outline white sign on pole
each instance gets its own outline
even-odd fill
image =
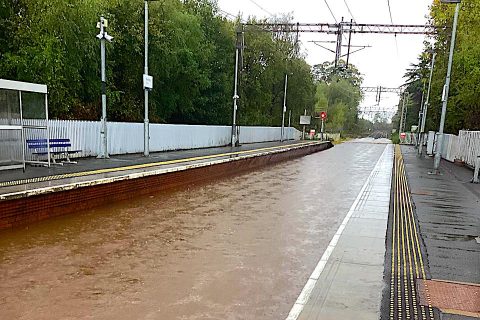
[[[300,125],[310,125],[311,123],[311,116],[300,116]]]
[[[143,83],[144,89],[150,90],[153,89],[153,77],[149,75],[144,74],[143,77]]]

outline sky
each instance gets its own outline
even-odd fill
[[[327,2],[337,21],[344,17],[348,22],[352,17],[358,23],[378,23],[391,24],[388,4],[388,0],[297,0],[293,1],[281,0],[218,0],[220,9],[234,15],[241,14],[245,20],[249,16],[255,16],[261,18],[268,18],[271,14],[278,15],[285,13],[292,13],[295,22],[310,23],[336,23],[327,6]],[[423,48],[423,43],[426,37],[422,35],[403,35],[353,34],[352,39],[352,45],[368,45],[373,46],[350,56],[350,62],[356,66],[363,75],[364,79],[363,86],[380,86],[397,88],[405,82],[403,76],[411,63],[415,63]],[[432,0],[389,0],[394,24],[426,24],[429,10]],[[321,48],[309,41],[332,41],[336,40],[336,35],[302,33],[299,38],[302,44],[302,51],[306,56],[307,62],[311,65],[334,60],[334,53]],[[399,100],[398,95],[383,93],[379,108],[396,110]],[[361,109],[376,106],[376,93],[365,94],[365,98],[361,105]],[[335,44],[327,44],[331,49],[335,51]]]

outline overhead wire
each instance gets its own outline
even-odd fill
[[[392,12],[391,9],[390,0],[387,0],[387,1],[389,12],[391,23],[393,24]]]
[[[274,14],[273,14],[264,8],[259,4],[256,1],[252,0],[248,0],[255,5],[260,9],[272,17],[274,17]]]
[[[391,7],[390,2],[390,0],[387,0],[387,3],[389,12],[390,20],[392,25],[394,24],[393,19]],[[399,56],[399,51],[397,38],[395,33],[395,41],[397,57]]]
[[[334,14],[333,13],[333,12],[330,7],[327,1],[328,0],[324,0],[325,3],[336,24],[338,24],[338,22]]]
[[[325,3],[328,9],[336,24],[338,25],[338,21],[335,16],[327,1],[328,0],[324,0]],[[346,37],[343,33],[342,31],[342,35],[345,40],[348,41]]]
[[[346,6],[348,11],[354,22],[357,22],[350,8],[349,7],[349,6],[346,0],[344,0],[344,2]]]
[[[231,13],[226,11],[219,8],[217,10],[222,13],[226,16],[227,16],[235,20],[238,18],[239,20],[240,18],[240,22],[245,23],[247,23],[247,21],[241,18],[240,15],[235,15]]]

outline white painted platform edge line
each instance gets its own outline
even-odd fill
[[[389,154],[392,146],[391,144],[385,146],[385,148],[382,154],[379,158],[356,198],[339,228],[329,244],[307,282],[301,292],[295,303],[292,307],[286,319],[287,320],[297,320],[309,298],[319,278],[325,267],[328,260],[334,249],[350,218],[353,214],[358,203],[367,187],[378,170],[384,164],[387,153]]]

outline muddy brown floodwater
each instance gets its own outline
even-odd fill
[[[160,193],[46,221],[18,229],[0,232],[0,319],[237,319],[284,319],[382,152],[385,145],[346,143],[329,150],[259,170],[178,190]]]

